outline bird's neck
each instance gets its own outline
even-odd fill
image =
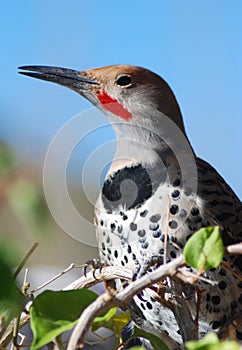
[[[108,175],[120,169],[127,167],[133,166],[138,164],[142,164],[145,167],[156,163],[158,156],[154,149],[148,148],[143,147],[143,145],[135,142],[130,142],[123,140],[121,142],[117,142],[116,151],[112,163],[108,172]]]
[[[179,162],[187,154],[195,155],[194,154],[189,142],[184,134],[177,129],[171,133],[176,137],[172,138],[170,137],[164,137],[156,132],[156,134],[151,132],[149,130],[135,126],[129,126],[122,124],[116,131],[114,127],[116,135],[116,149],[113,161],[107,175],[108,176],[116,171],[125,167],[140,164],[144,167],[152,167],[161,162],[167,163],[171,163],[179,168]]]

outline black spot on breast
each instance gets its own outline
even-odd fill
[[[130,225],[130,229],[133,231],[136,231],[137,229],[137,224],[136,224],[132,222]]]
[[[170,257],[174,259],[175,257],[176,259],[176,253],[173,251],[170,252]]]
[[[154,214],[156,215],[153,215],[150,217],[150,221],[154,223],[158,222],[161,218],[161,215],[159,214]]]
[[[112,233],[116,228],[116,226],[113,222],[110,226]]]
[[[121,225],[119,225],[117,229],[118,233],[121,234],[123,230],[123,226]]]
[[[214,296],[212,296],[211,300],[214,306],[215,305],[219,305],[221,300],[220,296],[216,295]]]
[[[192,189],[190,187],[186,187],[188,188],[185,188],[184,192],[186,196],[190,196],[192,193]]]
[[[210,324],[212,325],[212,329],[218,329],[221,325],[219,321],[212,321]]]
[[[147,249],[149,245],[149,244],[146,240],[145,242],[141,244],[141,246],[143,249]]]
[[[157,231],[159,228],[159,224],[155,223],[153,223],[149,225],[149,229],[153,231]]]
[[[226,270],[222,268],[220,268],[219,273],[221,276],[226,276]]]
[[[172,205],[170,208],[170,212],[173,216],[174,215],[179,211],[179,209],[178,205]]]
[[[172,197],[172,198],[176,199],[179,198],[180,194],[180,191],[178,190],[174,190],[171,195]]]
[[[155,231],[152,233],[154,238],[159,238],[161,235],[161,231],[159,230],[157,231]]]
[[[195,216],[199,215],[199,209],[195,207],[194,206],[191,210],[191,215]]]
[[[149,310],[151,310],[153,307],[151,303],[149,302],[147,302],[146,305]]]
[[[194,218],[195,223],[201,223],[203,220],[201,216],[199,215]]]
[[[189,224],[188,227],[190,231],[196,231],[197,230],[197,226],[194,224],[195,225]]]
[[[144,237],[146,235],[146,231],[143,229],[138,231],[138,236],[140,237]]]
[[[218,284],[218,285],[221,290],[225,290],[227,287],[227,285],[225,281],[220,281]]]
[[[185,209],[181,209],[179,213],[180,217],[186,217],[187,215],[187,211]]]
[[[119,208],[121,206],[127,209],[131,209],[140,207],[147,199],[151,197],[156,190],[160,184],[164,182],[166,177],[166,172],[161,170],[158,166],[149,167],[145,168],[140,164],[139,165],[130,167],[126,167],[119,170],[110,176],[105,182],[102,189],[102,198],[105,209],[109,212]]]
[[[143,303],[140,303],[141,308],[144,310],[145,310],[145,307]]]
[[[148,214],[148,210],[143,210],[145,211],[140,212],[140,216],[143,217],[144,217]]]
[[[210,313],[211,313],[212,309],[211,305],[208,303],[206,305],[206,310]]]
[[[177,178],[172,184],[174,187],[179,186],[180,186],[180,182],[181,183],[179,178]]]
[[[171,220],[169,223],[169,227],[172,229],[174,229],[178,227],[178,225],[176,221],[175,220]]]

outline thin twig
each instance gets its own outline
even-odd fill
[[[179,268],[181,269],[178,269],[177,277],[179,277],[182,281],[186,283],[193,284],[197,281],[200,280],[205,282],[213,286],[217,285],[219,283],[216,281],[212,281],[207,278],[193,272],[187,271],[189,270],[184,270],[184,268]]]
[[[28,260],[37,248],[39,244],[40,243],[35,242],[33,246],[31,248],[27,253],[21,262],[16,270],[13,275],[13,277],[15,280],[17,276],[18,276],[22,269],[25,265]]]
[[[13,348],[14,350],[18,350],[18,335],[19,327],[20,319],[20,315],[18,315],[14,320],[13,336]]]
[[[61,336],[60,334],[59,336],[57,336],[53,342],[54,342],[54,350],[65,350],[65,348],[62,341]]]
[[[44,283],[30,292],[33,293],[31,294],[35,293],[46,286],[54,281],[71,270],[75,268],[75,267],[74,263],[71,263],[67,268],[56,275],[49,280]]]
[[[14,324],[15,323],[11,322],[6,329],[1,337],[0,342],[0,348],[6,348],[8,344],[9,344],[13,337],[13,334]],[[30,316],[24,313],[22,313],[20,318],[19,325],[19,329],[23,327],[23,326],[29,322]]]

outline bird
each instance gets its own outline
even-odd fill
[[[117,144],[114,158],[108,171],[95,206],[94,219],[97,235],[100,260],[104,264],[116,266],[131,266],[135,279],[155,269],[152,259],[159,260],[159,264],[164,264],[180,256],[187,241],[201,227],[218,226],[225,246],[240,242],[242,238],[242,204],[232,189],[211,165],[197,156],[190,143],[185,130],[182,113],[176,98],[168,84],[157,74],[145,68],[123,64],[79,71],[65,68],[46,66],[21,66],[21,74],[59,84],[75,91],[88,100],[106,115],[114,130]],[[199,306],[198,335],[200,339],[210,331],[219,333],[230,320],[242,311],[242,282],[240,278],[242,269],[241,256],[224,258],[224,264],[217,268],[211,269],[204,274],[205,279],[197,281],[197,286],[201,290]],[[135,296],[130,304],[131,317],[138,327],[151,331],[163,339],[171,350],[182,349],[184,341],[176,318],[172,310],[164,304],[155,299],[149,290],[145,289],[139,295]],[[180,292],[188,302],[193,318],[197,316],[196,287],[192,285],[182,284]],[[170,297],[175,293],[173,282],[165,280],[164,285],[165,290]],[[242,331],[238,328],[235,333],[238,340],[242,342]],[[186,267],[187,272],[195,272],[192,268]]]

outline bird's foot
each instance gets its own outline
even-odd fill
[[[98,259],[94,259],[96,258],[88,260],[87,260],[84,266],[84,276],[86,277],[88,267],[89,269],[90,267],[93,272],[93,277],[96,279],[95,273],[98,268],[100,273],[101,271],[104,266],[104,264]]]
[[[137,267],[136,268],[132,279],[133,281],[141,277],[146,274],[149,269],[153,266],[157,267],[161,265],[163,263],[163,259],[161,256],[155,255],[151,257],[146,259],[141,263],[137,261],[136,262]]]

